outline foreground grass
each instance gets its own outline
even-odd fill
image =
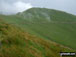
[[[59,57],[60,56],[59,53],[63,51],[65,52],[69,51],[67,52],[73,51],[75,51],[71,49],[63,46],[51,41],[36,37],[35,35],[30,35],[29,33],[25,32],[24,32],[19,28],[16,27],[12,25],[10,25],[0,21],[0,57]]]

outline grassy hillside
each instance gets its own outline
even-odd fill
[[[29,9],[21,13],[16,14],[19,16],[17,17],[21,17],[23,19],[34,22],[49,22],[47,21],[52,22],[54,21],[55,23],[55,21],[62,22],[72,22],[76,21],[76,16],[73,15],[68,13],[56,10],[52,9],[42,8],[33,8]]]
[[[27,30],[27,32],[28,32],[39,37],[44,38],[51,41],[51,40],[58,43],[63,45],[66,46],[67,46],[76,50],[76,44],[75,46],[76,40],[76,16],[73,15],[68,13],[56,10],[43,8],[32,8],[28,10],[21,13],[19,13],[15,15],[8,16],[0,15],[0,18],[4,19],[4,21],[8,21],[7,22],[18,26],[25,30]]]
[[[54,42],[40,38],[39,38],[34,35],[30,35],[30,34],[26,32],[22,32],[24,31],[22,30],[18,27],[16,27],[12,25],[10,25],[0,20],[0,57],[59,57],[60,55],[58,54],[62,51],[67,52],[67,51],[71,52],[69,51],[73,52],[74,50],[71,49],[63,46]]]

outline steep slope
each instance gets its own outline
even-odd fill
[[[35,36],[28,34],[30,33],[24,32],[22,32],[24,31],[19,28],[12,25],[6,24],[8,23],[2,22],[0,19],[0,57],[59,57],[60,55],[58,54],[62,51],[67,52],[65,51],[70,51],[68,52],[72,51],[71,52],[75,51],[71,49],[58,44],[51,41],[40,38],[38,38]]]
[[[56,42],[65,46],[67,46],[76,50],[76,44],[75,46],[76,40],[76,34],[75,36],[76,32],[76,16],[72,15],[73,14],[68,14],[68,13],[56,10],[54,10],[43,8],[32,8],[28,10],[21,13],[19,13],[16,15],[6,16],[2,15],[4,16],[1,15],[0,17],[9,23],[11,23],[20,27],[30,33],[38,36],[39,37],[44,38],[48,40],[52,40],[52,41]]]

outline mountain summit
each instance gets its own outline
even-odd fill
[[[56,10],[52,9],[42,8],[32,8],[30,9],[29,9],[23,12],[16,14],[19,16],[23,19],[30,21],[41,22],[45,22],[49,21],[50,22],[54,21],[65,22],[63,21],[68,22],[76,21],[76,16],[73,15],[68,13]]]

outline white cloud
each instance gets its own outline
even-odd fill
[[[26,3],[18,1],[19,2],[17,2],[13,4],[18,12],[21,12],[27,9],[32,8],[32,5],[30,3]]]
[[[9,3],[2,2],[0,5],[0,12],[4,14],[14,14],[20,12],[21,12],[28,9],[34,7],[29,3],[25,3],[21,1],[17,1],[17,2],[9,4]]]

